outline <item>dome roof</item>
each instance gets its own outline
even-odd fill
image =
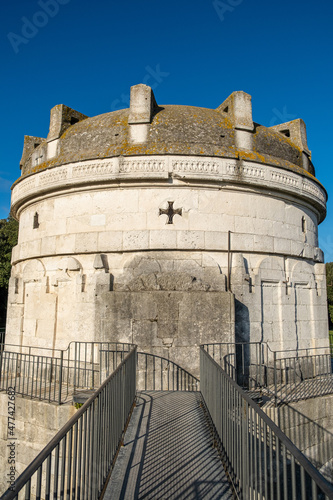
[[[166,106],[160,106],[154,115],[148,131],[147,141],[139,144],[130,143],[128,121],[129,109],[109,113],[86,119],[67,130],[61,138],[61,145],[60,154],[62,162],[103,157],[149,154],[184,154],[212,156],[227,156],[228,150],[233,156],[234,132],[230,120],[222,114],[210,109],[187,106],[170,105]]]
[[[235,95],[252,99],[244,92],[235,92],[216,110],[191,106],[173,105],[157,106],[150,88],[144,85],[138,85],[131,88],[150,89],[153,101],[151,108],[151,114],[148,119],[142,118],[143,114],[133,114],[131,97],[131,108],[111,112],[89,118],[62,105],[54,107],[51,113],[50,132],[47,139],[26,136],[25,145],[21,165],[23,175],[30,174],[49,167],[53,167],[78,161],[121,156],[146,155],[187,155],[246,159],[294,170],[305,175],[314,175],[314,171],[307,148],[305,135],[305,147],[298,139],[302,132],[302,123],[299,119],[280,126],[267,128],[252,122],[252,107],[249,118],[247,110],[241,109],[242,116],[240,120]],[[130,128],[143,123],[147,126],[145,140],[138,142],[132,140]],[[251,134],[251,149],[240,147],[237,138],[238,129]],[[56,141],[55,153],[50,156],[49,149],[51,141]],[[304,168],[304,151],[307,155],[307,169]],[[290,130],[294,132],[296,139],[290,136]],[[58,114],[56,122],[53,112]]]

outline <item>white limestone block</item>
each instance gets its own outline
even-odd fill
[[[253,213],[255,217],[261,219],[265,219],[273,221],[286,221],[286,211],[285,203],[281,200],[274,199],[273,196],[269,197],[269,204],[266,196],[256,196],[253,202]]]
[[[98,232],[98,239],[97,248],[98,252],[108,252],[112,251],[117,252],[123,250],[123,231],[108,231],[104,232]]]
[[[67,217],[66,223],[66,227],[67,233],[82,233],[80,232],[86,233],[91,232],[93,229],[90,224],[91,220],[91,216],[87,215],[82,215],[84,216],[79,216]]]
[[[131,123],[129,132],[130,138],[130,142],[134,143],[135,144],[146,142],[148,135],[148,131],[149,129],[147,124],[132,124]]]
[[[48,160],[51,159],[57,155],[57,148],[59,141],[59,139],[55,139],[55,140],[48,142],[47,147],[47,158]]]
[[[234,251],[238,251],[242,252],[245,248],[248,251],[253,251],[254,249],[254,236],[253,234],[241,233],[233,233],[235,234],[231,234],[231,250]]]
[[[260,252],[268,252],[266,253],[274,252],[274,238],[270,236],[258,235],[254,235],[253,242],[253,246],[255,251]]]
[[[205,241],[205,249],[208,250],[220,250],[227,251],[228,247],[228,235],[226,232],[216,231],[207,231],[204,233]]]
[[[90,226],[97,226],[101,227],[105,226],[106,222],[106,218],[105,214],[95,214],[90,216]]]
[[[57,236],[56,239],[56,252],[57,254],[61,254],[74,253],[75,251],[75,235],[73,234],[65,234],[62,236]]]
[[[154,249],[177,249],[177,230],[168,229],[164,230],[151,230],[149,233],[149,248]]]
[[[75,237],[75,253],[93,252],[95,251],[97,247],[97,243],[98,235],[97,233],[93,233],[89,232],[91,233],[84,233],[76,234]]]
[[[126,189],[122,188],[115,188],[111,190],[109,189],[92,193],[92,213],[100,213],[105,214],[114,213],[134,213],[142,210],[139,206],[139,198],[140,190],[131,188]]]
[[[210,215],[206,214],[202,214],[190,213],[189,226],[191,230],[216,231],[224,231],[224,232],[229,230],[233,232],[235,231],[235,216],[227,215],[223,213],[217,214],[212,214]]]
[[[204,249],[204,231],[177,231],[177,249]]]
[[[251,215],[251,207],[253,199],[252,194],[243,196],[244,193],[240,193],[237,191],[222,190],[218,191],[214,190],[208,190],[206,191],[200,190],[199,195],[199,211],[203,213],[221,213],[233,216],[237,215],[246,217]]]
[[[54,202],[54,210],[55,216],[60,217],[67,217],[88,215],[90,216],[93,211],[93,206],[91,193],[83,192],[81,193],[73,194],[69,194],[66,196],[55,197]]]
[[[135,230],[137,231],[127,231],[123,233],[123,251],[145,249],[149,248],[149,231],[141,231]]]
[[[290,255],[291,249],[291,242],[289,239],[281,238],[282,237],[278,238],[275,237],[274,240],[274,253]]]
[[[41,239],[34,239],[36,240],[28,241],[25,243],[21,243],[21,255],[27,258],[32,257],[38,256],[40,255],[41,243]]]
[[[251,217],[241,217],[235,216],[234,219],[234,227],[235,232],[240,233],[254,233],[255,231],[255,225],[256,221]],[[262,227],[261,223],[259,227]],[[258,223],[257,226],[259,225]]]
[[[56,236],[49,236],[41,239],[41,254],[44,255],[54,255],[56,252]]]
[[[11,262],[12,264],[16,262],[19,258],[20,256],[20,245],[17,245],[12,248]]]
[[[140,230],[142,231],[147,230],[147,223],[146,221],[147,217],[145,213],[139,212],[141,213],[113,213],[107,214],[106,219],[106,230],[123,231]]]

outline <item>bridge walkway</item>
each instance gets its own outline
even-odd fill
[[[181,500],[199,499],[212,500],[233,498],[230,487],[216,449],[212,445],[212,437],[204,411],[200,404],[201,392],[169,391],[142,391],[137,394],[137,405],[134,409],[130,423],[125,435],[124,445],[121,449],[104,496],[104,500],[164,499]]]

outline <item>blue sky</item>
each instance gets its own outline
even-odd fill
[[[10,186],[20,175],[19,164],[25,135],[47,136],[50,110],[54,105],[62,103],[91,116],[128,106],[129,86],[143,82],[153,86],[158,104],[184,104],[215,108],[233,91],[242,90],[252,95],[254,121],[267,126],[302,117],[307,125],[308,141],[318,178],[327,189],[329,197],[333,198],[333,178],[331,170],[330,146],[332,142],[332,97],[333,1],[291,0],[270,1],[264,0],[152,0],[115,2],[111,0],[89,2],[85,0],[19,0],[4,4],[0,21],[0,50],[2,65],[0,88],[2,98],[1,115],[0,219],[8,216],[10,205]],[[319,228],[320,242],[327,261],[333,261],[333,202],[329,198],[327,218]]]

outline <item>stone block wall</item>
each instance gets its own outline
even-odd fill
[[[16,395],[15,400],[15,426],[12,437],[8,435],[8,397],[7,393],[0,392],[0,447],[1,451],[0,458],[0,494],[4,493],[9,486],[7,482],[11,464],[8,463],[10,449],[9,446],[11,442],[15,444],[15,457],[16,479],[63,426],[73,416],[76,411],[75,407],[70,404],[66,404],[60,406],[26,398]]]
[[[268,415],[282,430],[289,438],[304,454],[313,464],[316,468],[320,469],[333,458],[333,423],[332,419],[333,407],[333,395],[327,395],[287,404],[277,408],[263,408]],[[327,478],[333,483],[332,467]]]

